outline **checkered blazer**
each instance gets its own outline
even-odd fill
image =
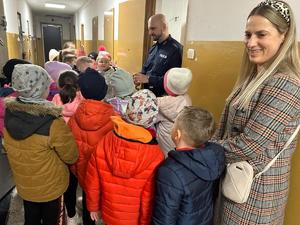
[[[233,100],[241,93],[239,88],[226,103],[224,111],[222,115],[219,128],[214,137],[225,149],[226,162],[228,163],[246,160],[252,165],[256,173],[262,170],[283,147],[295,130],[300,121],[299,117],[300,113],[300,85],[297,79],[286,74],[281,73],[277,73],[265,81],[258,89],[252,98],[248,109],[244,110],[233,104]],[[283,224],[284,212],[287,200],[289,184],[290,161],[293,153],[296,147],[296,141],[293,141],[287,149],[282,153],[269,170],[253,182],[250,195],[247,202],[243,204],[234,203],[222,196],[220,214],[222,217],[222,224],[232,225],[267,224],[274,225],[279,224]]]

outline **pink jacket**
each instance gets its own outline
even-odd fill
[[[180,111],[186,106],[188,106],[192,105],[191,99],[190,98],[188,94],[184,94],[186,95],[172,96],[168,96],[158,97],[158,105],[159,111],[158,118],[156,126],[157,132],[157,139],[160,146],[162,150],[166,157],[167,157],[169,151],[174,149],[175,148],[175,144],[173,142],[171,138],[171,131],[175,120]]]
[[[4,121],[5,110],[4,99],[2,96],[0,99],[0,136],[3,137]]]
[[[72,115],[76,112],[77,108],[82,100],[84,99],[80,91],[78,91],[75,98],[71,103],[63,104],[61,101],[60,95],[58,94],[57,94],[53,97],[52,101],[54,104],[63,106],[62,115],[66,123],[67,123]]]
[[[0,97],[0,137],[3,137],[4,122],[5,110],[4,97]],[[14,92],[12,93],[5,97],[17,97],[17,92]]]

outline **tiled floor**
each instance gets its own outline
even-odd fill
[[[9,193],[5,194],[7,195],[3,197],[0,201],[0,225],[5,225],[6,223],[9,209],[11,196],[9,191]]]
[[[12,194],[11,202],[9,212],[7,225],[23,225],[24,223],[24,213],[22,200],[17,194],[16,190],[15,188]]]
[[[16,189],[14,189],[12,195],[8,218],[7,224],[6,225],[23,225],[24,223],[24,215],[23,204],[22,200],[18,195],[16,191]],[[79,217],[79,221],[78,225],[82,225],[82,221],[81,214],[82,216],[81,210],[82,212],[81,199],[81,194],[82,192],[80,188],[78,188],[77,193],[78,198],[77,205],[77,209]],[[103,223],[97,223],[100,225]],[[0,224],[0,225],[4,225],[6,224]]]

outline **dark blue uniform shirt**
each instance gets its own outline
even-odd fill
[[[149,51],[147,59],[143,66],[141,73],[149,76],[149,83],[144,85],[145,88],[149,89],[157,96],[161,96],[166,93],[164,89],[163,83],[164,79],[164,74],[170,69],[176,67],[181,67],[182,61],[182,56],[183,46],[169,35],[167,39],[161,43],[157,43],[153,45]]]

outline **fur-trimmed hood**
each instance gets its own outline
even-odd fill
[[[36,116],[40,116],[51,115],[55,117],[59,117],[60,116],[62,111],[62,107],[49,102],[49,104],[34,104],[24,103],[20,101],[13,97],[8,97],[10,98],[5,98],[5,107],[11,111],[16,111],[25,112],[32,115]]]
[[[61,115],[62,108],[53,104],[53,103],[49,102],[49,104],[34,104],[24,103],[19,101],[15,98],[6,98],[5,101],[6,110],[5,113],[5,120],[4,118],[5,127],[11,136],[16,139],[24,139],[30,136],[35,133],[42,135],[49,135],[49,128],[53,120],[57,118]]]

